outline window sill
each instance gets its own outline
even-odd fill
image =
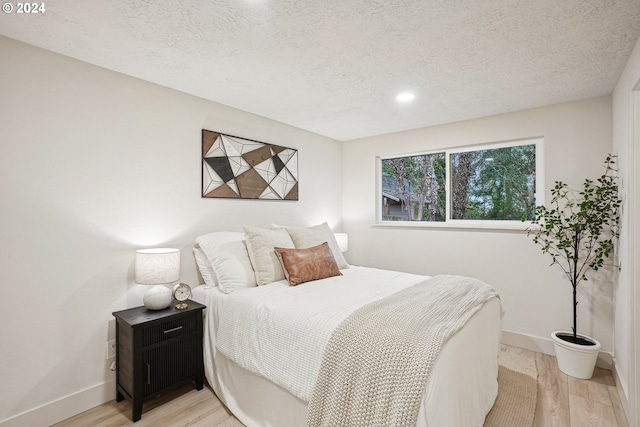
[[[444,229],[487,230],[510,231],[517,231],[526,232],[532,225],[530,221],[523,222],[521,221],[485,221],[463,220],[451,220],[446,222],[407,221],[380,221],[373,224],[374,227],[385,228],[402,228],[413,229],[417,228],[432,229]]]

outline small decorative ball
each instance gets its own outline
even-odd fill
[[[155,285],[150,289],[146,292],[143,298],[143,303],[145,307],[151,310],[158,310],[166,308],[171,304],[172,300],[172,291],[168,288],[164,286],[160,285]]]

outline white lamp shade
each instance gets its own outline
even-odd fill
[[[153,248],[151,249],[142,249],[136,251],[135,269],[135,282],[139,284],[148,285],[155,285],[144,294],[143,301],[144,306],[152,310],[159,310],[168,307],[172,301],[172,293],[170,289],[161,285],[178,281],[180,274],[180,253],[179,249],[171,248]]]
[[[135,282],[139,284],[148,285],[165,284],[174,282],[180,279],[180,253],[179,249],[171,248],[154,248],[152,249],[142,249],[136,251],[135,270]]]
[[[342,252],[347,252],[348,250],[348,234],[346,233],[334,233],[336,240],[341,251]]]

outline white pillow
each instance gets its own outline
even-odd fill
[[[255,277],[252,269],[250,272],[250,276],[248,277],[246,269],[238,258],[230,254],[223,254],[216,257],[216,258],[212,263],[213,268],[216,272],[220,290],[225,293],[229,293],[242,288],[255,287]]]
[[[193,252],[195,260],[201,275],[206,285],[217,286],[217,280],[213,269],[209,260],[202,249],[197,245],[193,248]]]
[[[342,253],[333,233],[327,222],[307,228],[299,227],[286,227],[284,228],[289,234],[294,244],[296,249],[304,249],[313,247],[321,244],[327,242],[340,269],[345,269],[350,267]]]
[[[245,226],[244,230],[247,248],[252,265],[255,272],[256,282],[258,286],[285,279],[284,271],[280,262],[274,250],[274,247],[294,249],[295,247],[287,231],[283,229],[271,230]]]
[[[237,289],[244,288],[255,287],[256,283],[255,276],[247,250],[246,244],[244,240],[244,234],[240,232],[225,232],[216,232],[203,235],[196,238],[196,242],[205,253],[215,274],[219,288],[225,293],[229,293]]]

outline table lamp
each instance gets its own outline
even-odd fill
[[[168,307],[172,301],[172,293],[170,289],[162,284],[168,284],[179,280],[180,274],[180,253],[179,249],[171,248],[153,248],[151,249],[142,249],[136,251],[135,269],[135,282],[139,284],[148,285],[155,285],[146,292],[143,298],[143,303],[146,308],[153,310],[159,310]]]

